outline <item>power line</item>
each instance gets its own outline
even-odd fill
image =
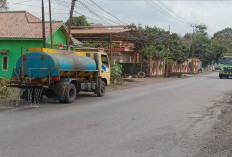
[[[57,1],[57,0],[54,1],[59,2],[54,4],[58,4],[56,5],[56,8],[59,7],[60,5],[64,5],[64,3],[60,1],[60,2]],[[53,2],[54,3],[54,2]]]
[[[91,21],[96,21],[101,23],[103,20],[101,21],[94,19],[90,17],[85,14],[79,12],[75,10],[74,11],[74,13],[77,13],[79,15],[83,15],[88,19],[93,20]],[[70,8],[66,5],[68,4],[63,1],[59,0],[60,1],[58,2],[59,1],[57,0],[56,1],[57,3],[55,4],[59,4],[56,6],[62,5],[66,8],[68,9]],[[77,5],[76,3],[75,7],[76,5],[75,9],[76,9]],[[80,9],[83,10],[83,9],[84,8]],[[54,2],[53,1],[53,3],[54,3]],[[57,9],[56,8],[56,10],[57,10]],[[84,11],[85,11],[85,10],[84,9]],[[58,12],[58,14],[59,14],[59,13]],[[104,21],[104,23],[105,23],[105,22]]]
[[[191,23],[185,21],[178,18],[172,14],[171,14],[168,12],[162,9],[161,6],[160,6],[154,2],[151,2],[152,6],[155,6],[153,5],[157,6],[160,11],[160,12],[164,11],[166,16],[174,17],[175,19],[185,24],[191,25]]]
[[[176,14],[163,3],[159,0],[158,0],[158,4],[159,3],[164,7],[170,12],[177,17],[189,23],[190,24],[194,24],[192,22]]]
[[[158,4],[159,3],[171,13],[182,20],[183,20],[189,24],[191,25],[195,25],[193,24],[195,23],[183,17],[178,15],[175,13],[163,3],[159,0],[158,0]],[[207,27],[209,30],[214,31],[214,30],[208,27]]]
[[[102,23],[100,22],[106,23],[104,20],[100,21],[96,19],[94,19],[90,17],[83,13],[79,12],[75,10],[77,8],[77,4],[74,6],[76,6],[74,10],[74,14],[75,13],[79,15],[83,15],[88,19],[92,20],[93,21],[97,21],[99,24],[99,22]],[[57,0],[55,1],[59,3],[56,3],[56,4],[61,5],[65,6],[64,7],[69,9],[70,8],[66,5],[68,4],[63,1],[59,0],[59,2]],[[85,11],[82,7],[81,10]],[[79,8],[78,10],[80,10]]]
[[[27,6],[36,8],[40,8],[40,6],[38,6],[27,4],[17,3],[9,2],[10,4],[17,5]],[[56,10],[60,11],[58,10],[63,11],[69,11],[67,10],[56,8],[52,8],[52,10]],[[94,21],[97,21],[95,20],[94,19],[89,17],[85,15],[88,19],[90,19]],[[74,12],[77,13],[81,15],[84,15],[76,11]],[[58,14],[64,14],[62,13],[55,13]],[[49,8],[47,7],[43,7],[47,9]],[[41,14],[40,16],[37,17],[41,18]],[[39,13],[41,12],[37,12],[35,13]],[[70,9],[67,7],[66,7],[66,8]],[[48,14],[47,12],[46,14]],[[52,3],[53,5],[53,2]]]
[[[107,21],[106,23],[104,19],[103,21],[102,19],[98,20],[99,18],[98,17],[96,18],[95,19],[96,15],[94,15],[88,11],[82,8],[78,7],[78,5],[76,5],[76,9],[80,11],[78,12],[79,11],[74,11],[78,14],[83,15],[87,17],[89,19],[90,19],[94,21],[98,21],[98,23],[105,23],[107,25],[108,25]],[[80,12],[81,11],[83,12]],[[87,16],[88,15],[90,16]],[[93,16],[95,17],[92,17]]]
[[[101,19],[104,20],[104,18],[91,9],[86,5],[80,1],[78,1],[80,4],[92,14]],[[111,25],[108,21],[107,23],[110,25]]]
[[[93,15],[96,16],[96,17],[101,19],[101,23],[100,21],[101,24],[102,22],[108,24],[106,25],[111,25],[111,23],[112,23],[120,25],[122,24],[120,23],[114,19],[107,17],[105,16],[107,15],[101,15],[95,11],[92,10],[92,9],[82,2],[81,1],[82,8],[83,6],[82,11],[84,7],[87,11],[88,12]],[[56,0],[56,2],[52,2],[52,4],[56,4],[57,5],[56,8],[52,8],[52,10],[58,10],[65,11],[67,10],[57,8],[58,6],[62,5],[69,9],[70,8],[66,6],[67,3],[63,1],[59,0],[60,1]],[[27,6],[31,7],[40,8],[40,6],[33,5],[27,4],[23,4],[30,1],[25,1],[20,3],[16,2],[10,2],[10,4],[17,5]],[[92,18],[88,17],[86,18],[93,20],[91,21],[96,21],[96,18],[95,20]],[[74,12],[80,14],[85,15],[79,12],[76,11]],[[47,9],[49,8],[47,7],[43,7]]]
[[[89,1],[85,1],[86,5],[89,5],[87,6],[91,7],[91,9],[98,13],[100,15],[105,19],[111,22],[112,23],[119,25],[125,25],[123,24],[125,23],[122,24],[122,22],[117,20],[117,19],[111,17],[113,16],[111,16],[95,5],[91,2]]]
[[[81,5],[92,14],[99,18],[103,20],[107,19],[108,20],[107,22],[110,26],[112,24],[108,22],[108,21],[111,21],[113,23],[121,25],[122,24],[118,24],[120,23],[114,21],[114,20],[108,18],[101,15],[100,15],[94,11],[89,7],[87,5],[80,1],[78,1],[80,5]]]
[[[94,19],[88,16],[87,17],[85,13],[85,15],[80,13],[80,12],[74,10],[74,12],[78,14],[79,15],[83,15],[88,19],[93,20],[91,21],[95,21],[99,23],[103,23],[101,22],[105,23],[105,21],[101,21],[96,19]]]
[[[80,15],[85,15],[87,19],[89,19],[93,21],[98,21],[98,22],[107,24],[111,25],[111,23],[120,24],[118,25],[126,24],[126,22],[115,16],[102,7],[92,0],[87,1],[84,1],[86,3],[80,2],[84,4],[80,4],[79,6],[80,7],[77,12],[76,9],[74,12]],[[159,2],[159,5],[154,2],[150,2],[151,5],[150,6],[154,8],[162,14],[166,16],[172,17],[181,22],[189,25],[193,23],[187,19],[174,13],[174,12],[163,3]],[[54,8],[51,9],[58,11],[63,11],[68,12],[68,10],[64,9],[64,8],[70,8],[67,6],[67,2],[65,2],[61,0],[55,0],[55,2],[53,1],[52,3],[58,5]],[[25,4],[26,3],[30,1],[28,0],[23,1],[25,2],[9,2],[9,4],[16,5],[28,6],[31,7],[40,8],[40,6]],[[64,14],[66,13],[62,13],[58,12],[54,14]],[[61,4],[63,8],[58,8],[56,7],[60,6]],[[209,30],[214,31],[214,30],[208,27]],[[62,20],[64,20],[64,17],[61,17]],[[95,5],[90,5],[90,4],[94,4]],[[87,13],[82,13],[82,12],[86,12]],[[45,7],[46,9],[49,7]],[[107,14],[103,14],[103,12],[105,13]],[[98,8],[98,10],[95,9]],[[87,2],[88,2],[88,6],[87,3]],[[77,6],[78,8],[78,5],[76,5]],[[166,10],[163,9],[165,8]]]
[[[127,25],[128,25],[128,24],[120,19],[113,15],[109,12],[107,11],[103,8],[97,4],[92,0],[89,0],[98,7],[105,12],[119,21]]]

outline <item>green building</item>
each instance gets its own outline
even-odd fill
[[[40,19],[25,11],[12,11],[8,12],[0,12],[0,77],[6,78],[10,78],[15,67],[17,59],[21,56],[21,48],[23,49],[23,53],[26,53],[28,48],[38,48],[42,47],[42,22]],[[63,22],[59,21],[55,21],[52,23],[53,35],[53,49],[59,49],[59,45],[64,45],[64,50],[66,45],[67,37],[67,30]],[[46,42],[46,46],[49,47],[51,46],[50,31],[50,23],[46,22],[45,24]],[[77,40],[72,37],[70,45],[81,46],[81,43]]]

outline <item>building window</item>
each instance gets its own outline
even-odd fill
[[[2,69],[5,71],[9,70],[8,69],[8,56],[3,56],[2,59]]]

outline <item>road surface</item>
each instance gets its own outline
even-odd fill
[[[74,104],[59,104],[50,102],[44,103],[38,108],[33,109],[21,108],[0,112],[0,156],[5,157],[139,157],[174,156],[183,157],[196,155],[201,149],[201,145],[217,120],[217,115],[220,114],[220,104],[216,103],[222,101],[224,94],[232,90],[232,79],[224,79],[220,80],[217,73],[194,77],[156,84],[149,85],[117,91],[107,93],[105,97],[84,96],[79,97]]]

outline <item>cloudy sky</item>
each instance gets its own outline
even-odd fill
[[[227,27],[232,27],[232,1],[190,1],[186,0],[176,1],[170,1],[156,0],[152,1],[134,0],[77,0],[75,9],[74,16],[78,16],[82,14],[87,16],[89,22],[97,23],[101,23],[105,25],[123,25],[132,23],[137,24],[147,25],[160,27],[168,30],[169,24],[171,27],[171,32],[176,33],[183,35],[187,32],[192,32],[192,28],[191,25],[200,24],[204,24],[208,26],[208,32],[212,37],[213,33]],[[9,6],[9,10],[25,10],[40,18],[41,18],[41,0],[8,0]],[[52,15],[53,19],[58,20],[66,21],[69,15],[69,9],[71,4],[71,0],[51,0],[52,4]],[[48,20],[48,0],[44,0],[45,4],[46,20]],[[101,8],[97,7],[100,6]],[[101,10],[104,9],[105,11]]]

